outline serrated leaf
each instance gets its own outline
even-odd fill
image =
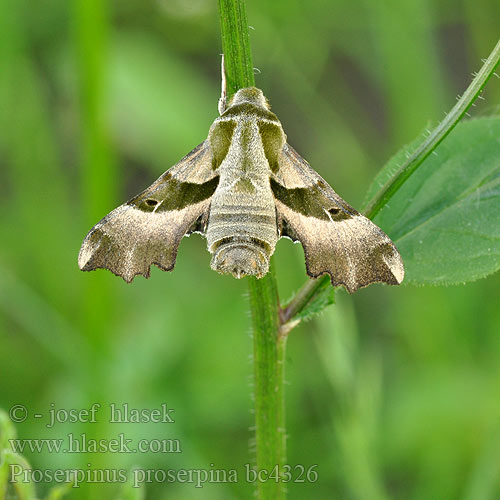
[[[392,238],[402,255],[406,271],[405,282],[417,284],[454,284],[479,279],[500,269],[500,117],[492,117],[472,120],[459,124],[451,134],[406,182],[373,220]],[[371,197],[404,160],[406,153],[420,143],[421,138],[397,154],[380,172],[369,191]]]

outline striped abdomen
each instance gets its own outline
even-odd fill
[[[213,254],[211,264],[211,268],[221,273],[229,273],[238,278],[248,275],[254,275],[260,277],[266,274],[269,268],[269,260],[274,250],[278,237],[275,206],[270,187],[266,186],[255,187],[249,178],[235,182],[231,187],[225,188],[221,186],[213,196],[206,234],[209,251]]]

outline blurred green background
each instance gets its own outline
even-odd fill
[[[132,439],[179,438],[183,453],[104,454],[24,453],[35,469],[80,468],[237,469],[243,479],[244,464],[252,460],[251,340],[245,282],[211,272],[205,241],[198,236],[183,240],[173,274],[153,269],[150,281],[138,277],[131,286],[107,272],[80,273],[76,261],[81,241],[92,225],[116,206],[144,188],[205,138],[216,113],[220,87],[220,39],[217,6],[214,0],[44,0],[0,0],[0,408],[20,403],[29,408],[29,418],[16,426],[20,438],[63,438],[70,433],[110,439],[121,433]],[[429,288],[371,286],[350,297],[340,290],[336,305],[291,333],[287,361],[288,463],[319,466],[317,483],[289,483],[289,499],[500,499],[500,314],[497,275],[461,287]],[[372,177],[391,155],[445,115],[499,39],[500,7],[498,0],[357,0],[275,1],[253,0],[247,5],[256,78],[282,122],[290,143],[354,206],[360,208]],[[150,499],[250,499],[254,488],[243,480],[236,484],[148,484],[147,494]],[[275,262],[283,300],[306,280],[302,249],[284,239],[277,247]],[[138,408],[158,408],[163,402],[175,410],[175,424],[109,424],[107,406],[112,402]],[[51,408],[86,408],[96,401],[103,405],[98,423],[46,426],[47,420],[32,417]],[[119,485],[90,484],[71,491],[68,498],[117,499]],[[474,111],[475,116],[495,112],[500,102],[500,81],[493,79]],[[36,487],[41,497],[51,485],[43,482]]]

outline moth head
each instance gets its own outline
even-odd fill
[[[255,87],[249,87],[247,88],[241,89],[236,92],[231,99],[228,107],[244,103],[249,103],[264,108],[269,111],[270,110],[270,106],[262,91]]]

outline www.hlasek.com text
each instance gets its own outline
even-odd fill
[[[40,453],[44,452],[53,453],[136,453],[182,453],[181,440],[164,438],[158,439],[140,439],[135,442],[130,438],[126,438],[124,433],[118,434],[116,438],[106,439],[103,438],[99,439],[88,437],[86,433],[78,434],[70,433],[64,438],[50,438],[28,439],[15,438],[9,439],[9,444],[13,452],[21,454],[28,452],[33,453]]]

